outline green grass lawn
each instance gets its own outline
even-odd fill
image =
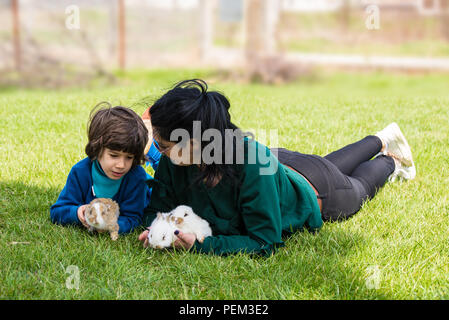
[[[164,252],[143,249],[137,239],[139,230],[112,243],[107,234],[93,235],[78,227],[63,227],[50,223],[49,208],[56,200],[71,167],[85,156],[86,124],[90,110],[96,103],[106,100],[134,108],[140,114],[145,106],[134,104],[145,96],[158,97],[175,81],[185,78],[202,76],[207,80],[212,77],[210,73],[186,70],[137,73],[121,77],[132,79],[114,87],[97,87],[89,90],[71,89],[56,91],[8,89],[0,92],[0,299],[449,299],[449,201],[446,193],[449,188],[448,148],[449,118],[448,75],[328,74],[311,81],[302,81],[282,86],[249,85],[211,81],[210,86],[225,93],[231,101],[233,121],[243,129],[278,129],[278,145],[307,153],[323,155],[381,129],[392,121],[398,121],[412,148],[417,169],[417,179],[406,183],[389,183],[350,220],[340,223],[327,223],[317,235],[299,232],[285,241],[286,246],[269,258],[240,255],[221,257],[170,251]],[[71,275],[68,266],[76,266],[80,272],[79,289],[67,287]]]

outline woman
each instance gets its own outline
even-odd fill
[[[179,83],[156,101],[150,110],[154,142],[163,155],[152,182],[153,190],[150,204],[145,213],[145,224],[150,225],[157,212],[167,212],[182,204],[191,206],[195,212],[210,223],[214,235],[200,243],[193,235],[175,231],[178,237],[174,246],[205,253],[226,254],[241,252],[269,255],[283,244],[282,237],[304,228],[314,233],[321,228],[323,221],[345,219],[356,213],[366,199],[371,199],[388,178],[414,179],[415,171],[410,149],[399,128],[394,123],[376,134],[334,152],[323,158],[315,155],[308,155],[283,149],[270,149],[242,134],[231,121],[228,100],[220,93],[207,90],[207,84],[201,80],[187,80]],[[148,231],[144,231],[138,238],[146,248]]]

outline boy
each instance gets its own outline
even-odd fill
[[[113,107],[106,103],[107,108],[101,108],[105,103],[101,103],[92,111],[88,126],[88,141],[85,150],[88,157],[82,160],[73,166],[68,176],[67,181],[56,202],[50,209],[51,222],[63,225],[73,224],[88,227],[84,215],[85,207],[95,198],[110,198],[116,201],[120,207],[120,214],[118,221],[120,234],[131,232],[142,223],[143,210],[149,203],[151,193],[145,183],[147,179],[147,173],[140,165],[145,163],[146,158],[144,150],[149,138],[147,129],[141,118],[131,109],[119,106]],[[154,166],[155,160],[150,158],[149,162]],[[95,111],[99,105],[99,110]]]

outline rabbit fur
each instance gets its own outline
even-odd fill
[[[85,211],[85,218],[88,225],[90,226],[89,231],[93,232],[94,230],[109,231],[111,239],[114,241],[118,239],[118,230],[119,232],[118,218],[120,213],[119,206],[116,202],[111,199],[105,198],[96,198],[90,202]]]
[[[201,218],[193,212],[192,208],[188,206],[182,205],[177,207],[169,213],[158,213],[156,218],[153,221],[150,227],[150,231],[148,235],[149,245],[153,248],[160,249],[170,247],[177,238],[174,234],[174,230],[179,230],[185,233],[193,233],[201,244],[204,240],[204,238],[212,235],[212,231],[207,221]]]

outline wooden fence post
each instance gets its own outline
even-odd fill
[[[200,0],[199,3],[200,16],[199,19],[199,47],[200,59],[204,60],[208,57],[211,48],[213,44],[213,0]]]
[[[16,70],[19,71],[22,69],[21,52],[20,31],[19,10],[19,5],[18,0],[11,0],[12,19],[13,23],[13,39],[14,55],[14,59]]]
[[[279,8],[276,0],[246,0],[246,16],[245,14],[246,43],[245,48],[247,61],[252,62],[255,57],[259,57],[274,53],[276,49],[275,32],[279,12]]]
[[[125,68],[126,56],[125,57],[126,51],[126,40],[125,19],[125,7],[124,0],[118,0],[118,12],[119,18],[118,16],[119,33],[118,31],[119,37],[118,43],[119,45],[119,66],[122,70]]]

